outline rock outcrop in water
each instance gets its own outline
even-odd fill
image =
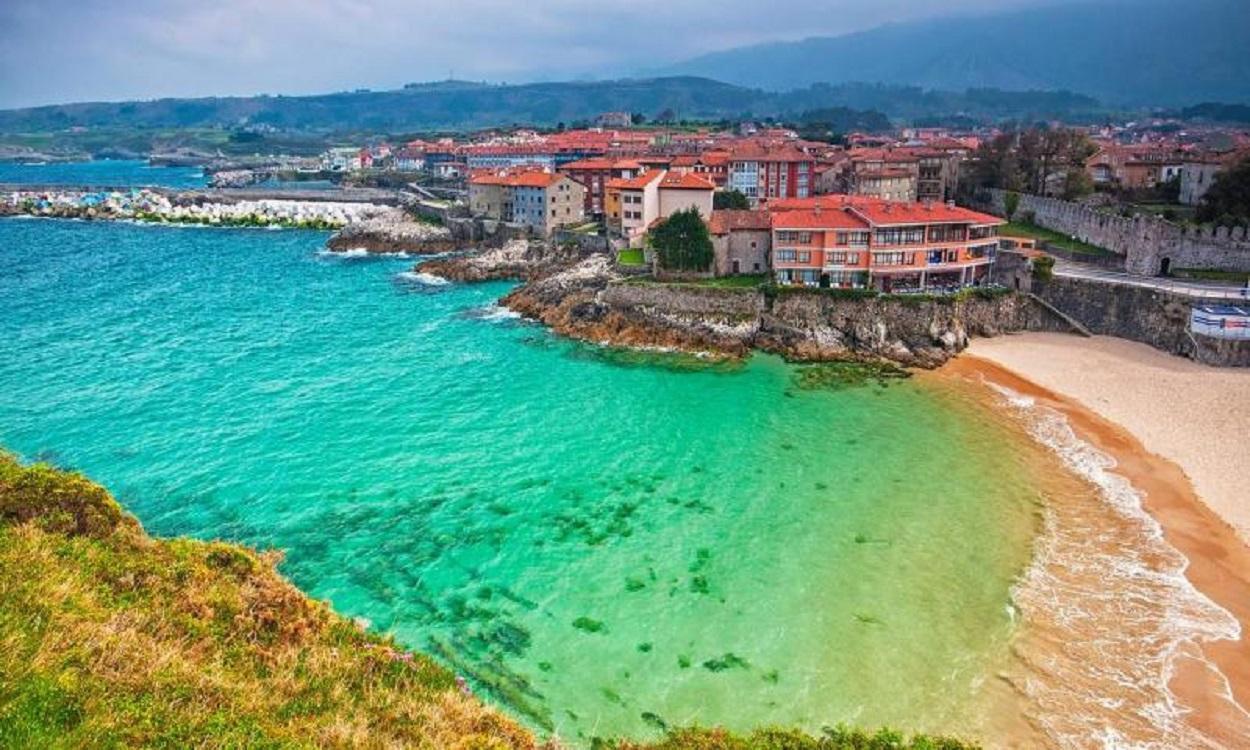
[[[543,241],[519,239],[507,240],[501,247],[484,249],[455,257],[430,260],[418,265],[420,271],[453,281],[466,282],[477,282],[493,280],[513,280],[532,281],[557,273],[577,263],[579,256],[574,252],[568,252]]]
[[[617,269],[607,256],[598,254],[576,261],[566,257],[554,257],[544,244],[515,241],[501,249],[422,264],[420,269],[458,282],[510,278],[527,281],[502,299],[501,304],[566,336],[592,342],[640,348],[672,349],[722,357],[744,357],[752,348],[775,352],[793,361],[829,361],[853,359],[884,359],[907,366],[936,367],[963,349],[971,335],[992,336],[1011,331],[1053,329],[1055,324],[1028,297],[1004,291],[974,290],[946,297],[877,295],[829,290],[718,286],[714,283],[665,283],[646,278],[630,278]]]
[[[429,221],[416,219],[399,209],[390,209],[384,213],[351,223],[339,230],[326,244],[331,251],[343,251],[362,249],[372,253],[392,253],[435,254],[457,250],[457,244],[449,230],[445,227]]]

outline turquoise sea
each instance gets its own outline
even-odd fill
[[[204,187],[206,183],[205,175],[200,167],[152,167],[144,160],[105,160],[38,164],[0,162],[0,183],[104,187],[164,187],[188,189]]]
[[[330,257],[319,232],[158,227],[52,220],[0,219],[0,446],[81,470],[102,482],[155,534],[230,539],[286,551],[283,569],[301,588],[469,675],[473,689],[535,727],[576,741],[606,735],[650,736],[671,724],[797,724],[812,730],[841,721],[933,731],[965,727],[987,677],[1006,657],[1012,630],[1009,587],[1028,563],[1036,524],[1035,456],[978,398],[923,378],[835,390],[800,388],[795,368],[767,355],[735,367],[664,355],[629,354],[565,341],[494,306],[508,284],[450,285],[410,271],[411,260]]]

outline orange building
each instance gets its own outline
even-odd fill
[[[907,203],[855,196],[826,196],[803,200],[779,201],[770,206],[772,234],[772,267],[778,283],[841,288],[871,288],[886,292],[943,291],[984,282],[998,251],[997,228],[1005,220],[945,203]]]

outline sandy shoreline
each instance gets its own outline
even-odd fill
[[[1245,543],[1250,543],[1250,436],[1245,431],[1250,422],[1250,370],[1209,367],[1163,353],[1141,344],[1108,337],[1085,339],[1062,334],[1034,333],[973,341],[966,353],[998,364],[1040,386],[1072,400],[1129,431],[1147,450],[1177,464],[1188,476],[1202,501],[1235,529]]]
[[[968,354],[944,366],[943,371],[1004,386],[1064,415],[1078,436],[1115,460],[1114,472],[1128,479],[1143,496],[1143,507],[1162,527],[1165,540],[1189,560],[1185,575],[1202,594],[1233,615],[1241,625],[1241,639],[1208,641],[1180,651],[1168,684],[1180,703],[1189,709],[1184,721],[1226,747],[1238,747],[1250,720],[1250,646],[1250,489],[1250,438],[1244,432],[1250,405],[1243,395],[1250,384],[1250,372],[1210,368],[1165,355],[1142,345],[1109,338],[1084,339],[1060,334],[1027,334],[975,342]],[[1200,435],[1218,436],[1204,448]]]

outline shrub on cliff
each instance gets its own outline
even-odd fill
[[[647,244],[657,252],[660,266],[666,270],[704,272],[711,267],[714,255],[712,243],[707,226],[697,210],[693,208],[676,212],[655,226],[647,235]]]
[[[1053,277],[1053,270],[1055,262],[1054,258],[1050,256],[1040,256],[1032,259],[1032,273],[1034,278],[1040,281],[1047,281]]]

